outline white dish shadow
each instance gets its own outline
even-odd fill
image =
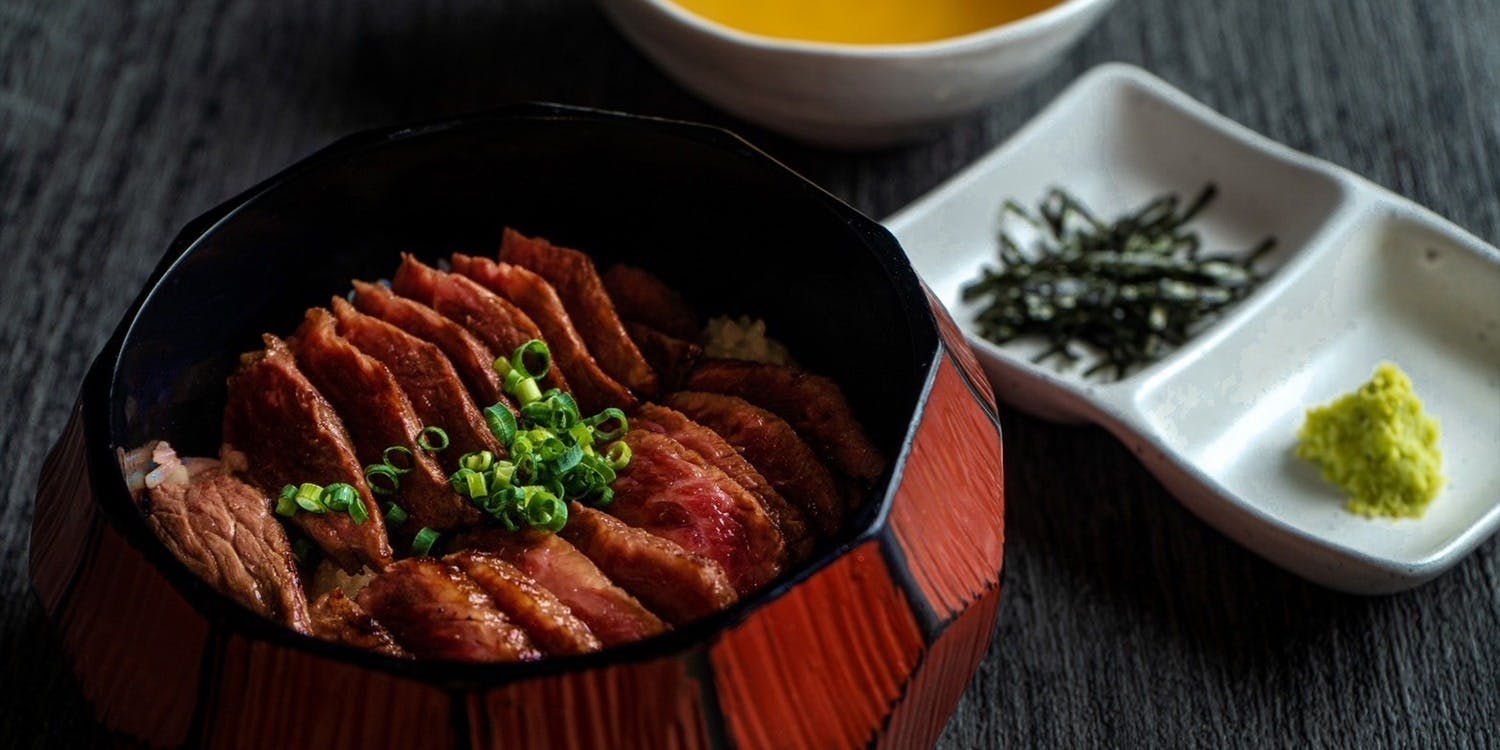
[[[1135,67],[1111,63],[1088,73],[1000,148],[886,221],[933,292],[952,310],[994,383],[999,397],[1024,410],[1058,421],[1099,423],[1123,440],[1192,512],[1245,546],[1298,575],[1330,587],[1365,595],[1399,591],[1429,580],[1454,564],[1500,527],[1500,252],[1439,217],[1337,166],[1308,157],[1247,130]],[[972,321],[978,306],[961,302],[960,290],[983,266],[995,264],[1002,201],[1010,197],[1030,206],[1050,187],[1065,187],[1108,218],[1170,191],[1189,197],[1209,181],[1218,185],[1218,198],[1194,222],[1208,252],[1248,249],[1269,233],[1279,242],[1264,264],[1275,271],[1260,289],[1169,357],[1118,382],[1083,375],[1087,361],[1066,370],[1031,363],[1043,345],[1026,341],[997,346],[975,336]],[[1447,486],[1420,520],[1370,520],[1345,512],[1343,495],[1290,453],[1305,410],[1356,388],[1385,360],[1405,369],[1430,412],[1440,421]]]

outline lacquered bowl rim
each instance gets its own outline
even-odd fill
[[[188,222],[178,233],[91,367],[82,387],[79,404],[84,433],[84,452],[93,500],[108,521],[197,612],[229,633],[311,653],[328,659],[453,689],[495,687],[537,677],[587,672],[601,667],[704,652],[724,633],[756,611],[771,604],[854,549],[881,535],[944,351],[929,297],[895,238],[885,228],[730,131],[702,124],[556,104],[524,103],[468,115],[360,131],[337,140]],[[114,389],[125,343],[144,309],[178,262],[201,244],[219,225],[270,192],[329,162],[410,138],[467,132],[508,120],[565,120],[650,128],[733,153],[738,157],[765,161],[807,200],[818,202],[846,222],[885,271],[895,291],[903,316],[910,325],[923,382],[912,414],[880,490],[878,499],[856,521],[860,531],[771,585],[722,612],[652,638],[583,655],[550,657],[536,662],[483,664],[399,659],[302,635],[265,619],[212,588],[186,568],[149,529],[126,488],[111,439],[118,406]],[[896,575],[906,576],[905,564],[896,556],[884,555]]]

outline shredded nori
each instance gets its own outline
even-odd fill
[[[1198,233],[1184,228],[1214,197],[1217,189],[1210,183],[1182,210],[1175,194],[1160,197],[1109,224],[1100,220],[1068,192],[1052,187],[1040,203],[1035,216],[1012,199],[1003,205],[998,269],[987,268],[961,292],[966,303],[990,297],[975,319],[981,336],[1000,345],[1025,336],[1042,338],[1049,345],[1033,360],[1039,363],[1055,357],[1068,367],[1083,358],[1075,345],[1084,345],[1098,353],[1101,360],[1083,374],[1112,370],[1116,380],[1174,350],[1233,303],[1247,296],[1264,277],[1254,266],[1276,243],[1270,236],[1245,253],[1204,255]],[[1024,251],[1003,228],[1009,218],[1019,218],[1034,227],[1040,236],[1031,252]]]

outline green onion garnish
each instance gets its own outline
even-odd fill
[[[428,555],[432,547],[436,543],[440,536],[439,532],[429,527],[423,527],[414,537],[411,547],[411,553],[415,556],[423,556]]]
[[[550,370],[551,364],[550,350],[546,343],[536,338],[527,342],[513,352],[510,362],[511,366],[528,378],[539,379],[545,378]],[[526,359],[527,355],[531,355],[540,359],[540,366],[532,368],[527,366]]]
[[[485,408],[484,414],[487,425],[499,442],[503,445],[508,445],[514,437],[518,429],[515,416],[502,405],[498,404]]]
[[[430,453],[442,451],[448,447],[450,443],[447,433],[439,427],[427,426],[419,433],[417,444],[421,449]],[[428,440],[430,435],[433,440]]]
[[[383,507],[386,523],[388,527],[399,527],[408,518],[408,514],[398,505],[393,502],[388,502]]]
[[[382,463],[365,466],[365,478],[373,493],[380,495],[393,495],[399,490],[400,484],[397,469],[389,464]]]
[[[606,456],[610,466],[617,471],[627,466],[631,458],[631,450],[628,444],[623,441],[616,441],[610,445],[607,451]]]
[[[410,472],[414,467],[415,463],[415,459],[410,449],[400,445],[396,445],[386,448],[382,453],[382,463],[391,467],[398,475]],[[404,466],[398,465],[392,458],[393,455],[405,457],[404,462]]]
[[[622,410],[611,407],[588,419],[584,422],[595,429],[595,439],[602,441],[614,440],[624,435],[628,430],[628,421]],[[613,430],[604,430],[600,427],[612,420],[619,422],[617,428]]]
[[[601,507],[614,500],[610,485],[631,459],[629,446],[618,440],[630,428],[625,413],[617,408],[609,408],[585,420],[572,396],[555,388],[542,392],[536,381],[546,375],[551,366],[550,351],[544,343],[535,339],[518,348],[509,358],[498,358],[493,367],[505,380],[504,390],[520,403],[519,417],[500,403],[483,410],[488,427],[507,452],[503,460],[488,452],[469,453],[459,459],[460,468],[449,477],[456,491],[512,531],[526,527],[555,533],[567,523],[567,501],[577,500]],[[602,455],[595,447],[607,445]]]
[[[323,488],[316,484],[310,483],[304,483],[298,487],[294,500],[297,506],[305,511],[318,514],[326,513],[328,509],[321,500]]]
[[[487,470],[494,464],[494,455],[489,451],[480,451],[466,454],[459,459],[459,463],[461,467],[474,471],[482,472]]]
[[[281,491],[276,505],[275,512],[279,515],[286,517],[292,517],[298,512],[298,506],[295,500],[298,490],[297,486],[288,484],[283,487]]]
[[[348,514],[356,525],[361,525],[368,519],[369,514],[363,503],[359,501],[352,502],[348,509]]]
[[[290,518],[301,512],[324,514],[331,512],[345,512],[353,519],[356,525],[361,524],[368,518],[368,513],[356,488],[349,484],[339,482],[323,487],[314,483],[284,486],[279,495],[275,510],[278,515]]]
[[[357,492],[353,486],[346,483],[335,483],[327,486],[324,490],[322,496],[323,504],[331,511],[347,511],[354,517],[353,506],[360,506],[360,513],[363,513],[363,507],[359,500]]]

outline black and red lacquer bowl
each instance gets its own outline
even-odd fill
[[[968,349],[885,230],[729,133],[696,125],[547,106],[526,106],[452,121],[362,133],[340,141],[191,223],[183,230],[89,372],[72,419],[43,470],[32,537],[30,576],[98,720],[113,731],[159,745],[349,748],[504,747],[912,747],[934,741],[988,647],[999,600],[1003,528],[1001,447],[991,394]],[[528,664],[482,665],[401,661],[312,640],[261,620],[198,581],[153,537],[131,504],[114,451],[164,437],[185,454],[216,455],[227,374],[263,331],[291,331],[305,309],[347,288],[350,278],[379,278],[395,267],[401,251],[432,259],[454,252],[493,253],[505,226],[588,250],[603,264],[625,258],[666,278],[704,312],[762,316],[805,366],[838,379],[892,467],[844,535],[812,561],[721,614],[647,641],[594,654]]]

